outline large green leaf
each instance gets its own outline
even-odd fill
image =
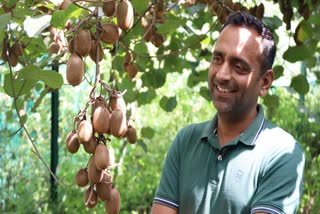
[[[138,104],[139,105],[143,105],[151,102],[156,96],[156,91],[152,88],[150,88],[146,91],[138,94],[138,100],[137,98]]]
[[[19,73],[19,76],[27,80],[41,81],[43,82],[51,88],[56,89],[61,87],[63,83],[63,78],[61,74],[53,70],[43,70],[38,67],[34,65],[30,65],[21,69]]]
[[[160,101],[159,103],[161,108],[166,111],[168,112],[172,112],[177,105],[177,103],[176,96],[170,97],[163,96]]]
[[[148,126],[149,127],[143,127],[141,130],[141,134],[142,138],[146,138],[151,139],[155,134],[155,130],[152,128]]]
[[[29,92],[33,88],[36,81],[32,80],[28,80],[18,79],[11,80],[11,78],[10,74],[6,74],[4,78],[4,86],[3,86],[5,91],[9,96],[14,97],[14,96],[16,97],[21,96]],[[13,93],[12,87],[12,83],[13,85],[14,92]]]
[[[6,27],[10,20],[11,16],[11,14],[9,13],[4,14],[0,15],[0,41],[3,41],[4,37],[5,33],[4,35]]]
[[[148,72],[145,72],[141,77],[142,81],[144,86],[151,87],[155,88],[155,89],[159,88],[163,86],[166,80],[166,74],[163,70],[159,70],[160,69],[156,70],[152,70]]]
[[[279,96],[274,94],[272,95],[268,94],[264,97],[263,98],[263,104],[270,108],[274,108],[279,106]]]
[[[142,15],[146,10],[151,2],[150,1],[142,0],[132,0],[131,2],[133,7],[135,11],[136,12],[140,15]]]
[[[78,17],[82,14],[80,13],[86,12],[81,8],[80,8],[73,4],[71,4],[64,10],[56,10],[52,15],[51,22],[50,22],[52,26],[61,29],[63,29],[67,20],[73,17]]]
[[[200,89],[200,92],[199,92],[202,97],[208,101],[211,101],[211,96],[209,91],[207,87],[202,86]]]
[[[309,23],[314,24],[320,25],[320,13],[318,12],[319,13],[315,13],[310,16],[308,20]]]
[[[283,57],[286,60],[292,63],[299,61],[301,61],[308,58],[308,57],[312,56],[313,52],[310,49],[303,45],[299,46],[296,46],[290,47],[284,52]]]
[[[290,87],[294,88],[298,93],[304,95],[308,93],[309,89],[309,85],[308,81],[304,75],[300,74],[301,75],[298,75],[292,78],[291,82]]]

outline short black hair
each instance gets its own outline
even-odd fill
[[[252,28],[262,37],[263,45],[263,53],[264,57],[262,60],[262,71],[263,73],[272,68],[274,61],[276,53],[276,46],[273,35],[268,27],[260,20],[254,16],[242,11],[238,12],[235,12],[228,16],[227,20],[226,21],[223,25],[220,32],[227,26],[230,25],[234,25],[239,26],[243,25],[247,27]]]

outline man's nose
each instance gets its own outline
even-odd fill
[[[232,71],[230,65],[226,62],[224,62],[220,67],[217,72],[216,76],[217,80],[222,81],[227,81],[231,79],[231,73]]]

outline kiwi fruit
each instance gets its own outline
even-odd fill
[[[105,15],[105,16],[109,17],[114,15],[116,8],[116,2],[113,0],[109,1],[103,2],[103,4],[102,8],[103,12]]]
[[[11,66],[14,67],[18,64],[18,56],[17,56],[11,51],[9,51],[9,59],[8,60]]]
[[[101,182],[96,184],[96,190],[98,197],[103,201],[112,199],[111,198],[112,181],[111,176],[106,173],[104,173],[103,176],[103,178]]]
[[[113,91],[110,96],[109,101],[109,105],[112,111],[116,109],[120,109],[125,115],[126,113],[126,104],[124,100],[122,95],[121,95],[119,91]]]
[[[85,142],[83,143],[83,147],[86,152],[90,154],[93,154],[97,146],[97,142],[95,137],[93,136],[90,142]]]
[[[75,50],[80,56],[85,56],[89,54],[91,47],[91,35],[89,31],[90,30],[84,29],[80,29],[75,36],[74,40],[74,44]]]
[[[67,135],[66,143],[66,147],[69,152],[73,154],[77,152],[80,146],[80,144],[75,130],[71,132]]]
[[[127,130],[126,137],[129,143],[134,144],[137,140],[137,134],[136,130],[133,126],[129,125]]]
[[[103,134],[109,133],[110,123],[110,115],[109,110],[103,105],[99,105],[101,106],[96,107],[94,111],[92,120],[93,122],[93,127],[94,129],[97,133],[102,135]]]
[[[54,54],[58,54],[58,53],[60,49],[59,43],[58,45],[56,42],[52,42],[49,46],[48,53],[50,55]]]
[[[110,200],[106,200],[105,203],[105,205],[106,213],[111,214],[118,214],[120,210],[121,201],[120,194],[117,188],[115,187],[114,186],[111,190],[110,196]]]
[[[71,54],[75,53],[74,42],[74,38],[73,38],[69,40],[68,45],[68,50]]]
[[[112,111],[110,119],[110,133],[114,136],[118,138],[123,137],[127,131],[126,116],[121,109],[116,109]]]
[[[103,60],[104,54],[103,50],[99,42],[98,45],[96,41],[97,40],[91,40],[91,48],[89,54],[90,57],[93,62],[96,62],[96,57],[97,49],[98,47],[98,51],[99,59],[98,60],[99,62]]]
[[[120,33],[118,27],[112,22],[107,22],[102,25],[102,29],[103,29],[101,37],[101,41],[107,44],[113,44],[119,39]]]
[[[89,181],[88,176],[88,172],[86,168],[81,168],[83,169],[80,169],[77,173],[75,177],[75,181],[78,186],[81,187],[86,187],[84,186],[88,185]]]
[[[88,177],[90,182],[95,184],[101,182],[103,177],[102,171],[97,169],[95,163],[95,159],[94,155],[92,155],[89,161],[88,166]]]
[[[94,186],[91,186],[85,191],[84,196],[84,201],[85,205],[89,208],[91,208],[95,207],[98,201],[97,193],[96,192],[93,187]]]
[[[95,165],[98,170],[103,170],[110,166],[109,155],[109,151],[107,147],[102,143],[100,143],[96,148],[94,154],[95,161]]]
[[[126,66],[126,67],[129,79],[131,79],[131,81],[134,77],[135,79],[135,77],[138,72],[138,67],[135,63],[131,63]]]
[[[87,120],[82,120],[79,124],[77,131],[77,135],[80,143],[87,143],[91,141],[93,134],[93,128],[91,122]]]
[[[134,16],[134,11],[131,2],[127,0],[123,0],[119,2],[116,9],[116,17],[118,22],[118,26],[123,30],[127,31],[128,30],[133,26]]]
[[[19,57],[20,55],[21,57],[23,53],[23,49],[21,43],[22,42],[15,42],[11,49],[12,49],[12,51],[15,55]]]
[[[83,61],[81,57],[75,53],[73,53],[68,60],[67,65],[66,77],[69,84],[73,85],[71,86],[76,86],[80,84],[84,76],[84,66]]]

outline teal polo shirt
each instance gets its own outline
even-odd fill
[[[245,214],[259,212],[289,214],[296,212],[302,192],[302,182],[305,159],[303,149],[290,134],[265,119],[262,105],[257,106],[258,113],[256,118],[246,131],[221,148],[216,133],[217,115],[212,120],[197,124],[190,125],[181,129],[178,133],[170,147],[164,164],[159,186],[154,199],[154,203],[160,203],[178,209],[181,214]]]

